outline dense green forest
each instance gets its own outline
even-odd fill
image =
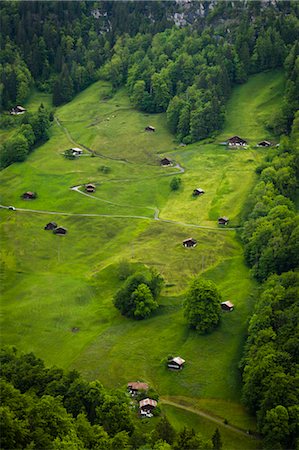
[[[119,450],[124,449],[136,449],[146,445],[147,449],[160,450],[203,449],[212,450],[214,440],[221,444],[221,437],[218,431],[208,441],[191,429],[184,428],[177,434],[166,418],[162,416],[152,431],[146,434],[139,428],[137,419],[137,405],[130,400],[125,388],[112,391],[106,390],[99,381],[87,382],[75,371],[65,373],[56,367],[46,368],[42,360],[35,357],[32,353],[18,355],[15,348],[3,348],[0,355],[1,395],[0,419],[1,433],[0,440],[2,449],[75,449]]]
[[[216,2],[209,12],[180,27],[174,26],[173,16],[178,6],[175,2],[9,2],[0,3],[1,50],[0,55],[0,128],[14,131],[1,147],[1,166],[6,167],[15,162],[22,162],[39,145],[46,140],[55,114],[41,104],[37,112],[11,118],[7,113],[13,106],[25,102],[33,87],[51,94],[54,107],[68,102],[78,93],[97,80],[110,81],[112,87],[108,97],[120,88],[125,87],[135,108],[148,114],[165,112],[169,129],[176,137],[177,142],[188,144],[217,135],[225,120],[226,105],[233,87],[246,81],[250,75],[276,68],[283,68],[285,73],[285,91],[280,110],[266,124],[267,129],[280,140],[280,145],[271,148],[256,172],[257,182],[245,207],[243,228],[240,233],[244,247],[245,259],[260,287],[254,313],[249,324],[247,341],[240,366],[243,382],[243,401],[247,408],[257,416],[258,428],[266,449],[297,449],[299,444],[298,331],[299,300],[298,295],[299,227],[297,210],[299,163],[299,55],[299,7],[297,2],[275,2],[266,6],[261,2]],[[208,442],[189,428],[176,433],[164,416],[150,434],[144,435],[135,419],[136,414],[123,390],[108,391],[97,381],[88,383],[76,372],[65,373],[58,368],[46,368],[43,362],[32,354],[18,355],[15,349],[7,348],[1,352],[1,448],[94,449],[147,448],[156,450],[221,448],[218,431]],[[139,281],[137,293],[134,275],[115,296],[114,303],[123,315],[139,319],[149,316],[158,306],[150,280]]]
[[[249,201],[250,211],[244,226],[243,237],[246,258],[255,277],[263,283],[261,293],[256,305],[254,314],[250,321],[244,358],[241,364],[244,384],[243,395],[245,403],[251,411],[257,413],[259,430],[265,437],[266,448],[296,448],[299,430],[298,389],[298,344],[299,340],[298,327],[299,302],[298,293],[299,280],[297,271],[299,262],[299,223],[295,205],[292,200],[296,199],[299,162],[298,141],[298,122],[299,116],[297,112],[290,138],[283,138],[280,146],[266,157],[266,161],[258,170],[260,180],[256,186]]]

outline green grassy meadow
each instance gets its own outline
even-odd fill
[[[1,344],[13,344],[23,351],[32,351],[48,363],[69,369],[76,368],[89,380],[98,379],[107,387],[124,387],[128,381],[141,380],[148,382],[164,397],[202,409],[243,429],[255,429],[254,421],[241,406],[241,386],[238,364],[241,357],[247,324],[255,300],[256,286],[244,261],[242,248],[236,231],[217,227],[217,217],[224,214],[230,218],[230,228],[239,227],[242,210],[255,180],[255,168],[262,161],[266,150],[253,147],[258,140],[269,137],[264,127],[266,120],[279,105],[283,88],[283,75],[277,71],[255,75],[246,84],[236,87],[228,104],[225,129],[212,143],[197,143],[181,148],[167,129],[165,115],[146,115],[132,109],[125,91],[121,90],[111,97],[110,84],[100,81],[89,87],[68,104],[56,109],[55,115],[62,126],[54,122],[50,132],[50,140],[31,154],[26,162],[12,165],[1,172],[0,204],[23,209],[15,211],[0,209],[1,251],[2,271]],[[112,304],[112,297],[121,284],[118,274],[119,262],[125,259],[133,264],[153,266],[165,277],[159,312],[147,321],[133,321],[122,317]],[[224,300],[232,300],[236,309],[230,314],[224,314],[219,329],[208,336],[199,336],[187,328],[182,309],[185,291],[192,277],[199,274],[214,281],[221,291]],[[190,424],[210,437],[216,426],[192,413],[165,404],[163,408],[176,425]],[[224,449],[258,448],[258,442],[249,437],[223,430]],[[169,157],[186,170],[180,174],[182,185],[179,191],[173,192],[169,188],[170,179],[180,170],[175,167],[159,167],[161,155]],[[229,150],[218,143],[236,133],[250,141],[249,149]],[[186,366],[180,373],[168,372],[162,362],[168,354],[179,355],[186,359]],[[75,143],[92,149],[98,155],[93,158],[87,150],[77,160],[66,160],[61,153]],[[42,228],[52,219],[69,230],[67,236],[57,236]],[[69,189],[88,182],[96,183],[97,188],[92,198]],[[183,249],[182,240],[190,236],[196,238],[199,244],[193,249]],[[28,190],[37,191],[38,199],[24,202],[19,195]],[[195,187],[202,187],[207,192],[197,199],[191,196]],[[40,99],[35,91],[27,106],[35,109]],[[156,133],[145,133],[144,128],[148,125],[156,126]],[[153,219],[157,208],[160,220]],[[103,173],[103,166],[108,167],[108,173]]]

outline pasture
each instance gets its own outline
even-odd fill
[[[238,234],[241,213],[255,180],[255,170],[267,150],[253,148],[258,139],[269,137],[263,125],[279,105],[284,80],[280,72],[270,72],[253,76],[247,83],[235,89],[229,102],[225,129],[213,142],[192,144],[181,148],[167,129],[165,115],[146,115],[132,109],[124,89],[112,96],[109,83],[98,82],[88,88],[67,105],[57,108],[55,115],[58,120],[52,125],[50,140],[31,154],[26,162],[12,165],[1,172],[0,204],[17,206],[17,211],[1,210],[2,311],[1,318],[1,343],[17,346],[21,350],[34,352],[49,364],[77,369],[88,379],[98,379],[108,387],[124,387],[129,380],[145,380],[161,394],[175,402],[184,401],[230,422],[241,428],[254,430],[254,422],[240,405],[241,386],[238,365],[241,358],[247,324],[256,297],[256,286],[244,261]],[[112,303],[112,297],[121,284],[119,277],[119,262],[126,259],[132,266],[145,265],[156,268],[166,279],[157,315],[145,321],[133,321],[121,316]],[[198,336],[187,328],[182,309],[185,291],[192,277],[199,274],[214,281],[220,289],[224,300],[230,300],[237,306],[232,313],[223,314],[220,328],[210,335]],[[165,410],[173,421],[182,425],[197,423],[198,416],[166,405]],[[218,143],[236,133],[250,141],[249,149],[229,150]],[[163,360],[170,354],[183,356],[187,366],[179,373],[166,371]],[[96,153],[95,158],[85,149],[84,155],[74,160],[66,160],[61,153],[72,146],[84,146]],[[57,236],[42,228],[52,220],[68,229],[67,236]],[[246,448],[233,439],[234,433],[230,431],[224,449],[253,448],[259,444],[251,439]],[[89,197],[69,189],[89,182],[96,183],[96,192]],[[218,228],[216,218],[221,215],[229,216],[231,230]],[[183,180],[179,191],[170,191],[169,182],[176,173]],[[198,240],[198,245],[192,249],[183,249],[182,240],[190,236]],[[19,196],[27,190],[37,191],[38,199],[24,202]],[[181,167],[160,167],[161,156],[168,156]],[[207,192],[203,195],[193,199],[192,192],[198,186]],[[143,130],[148,125],[156,126],[156,133],[148,133]],[[35,107],[38,101],[36,92],[30,102]],[[198,429],[205,430],[199,421]]]

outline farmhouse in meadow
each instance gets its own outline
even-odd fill
[[[26,109],[21,106],[17,106],[13,108],[12,108],[10,112],[11,115],[15,115],[24,114],[26,111]]]
[[[140,382],[129,382],[127,385],[128,390],[132,397],[133,396],[139,395],[137,394],[142,391],[147,391],[149,387],[148,384]]]
[[[151,413],[157,406],[157,401],[149,398],[147,398],[145,399],[140,401],[139,404],[139,410],[140,414],[144,414]]]
[[[151,132],[155,132],[155,127],[151,126],[147,126],[146,128],[145,126],[145,131]]]
[[[183,246],[187,248],[191,248],[196,246],[197,245],[197,241],[193,238],[188,238],[183,241]]]
[[[197,188],[193,190],[193,196],[198,196],[205,193],[205,192],[204,190],[200,188]]]
[[[227,145],[231,147],[244,146],[246,146],[247,142],[247,141],[243,139],[238,136],[233,136],[227,140]]]
[[[60,226],[58,227],[54,229],[53,228],[53,233],[59,235],[65,235],[67,233],[67,229],[63,227]]]
[[[21,197],[23,199],[36,199],[37,195],[36,193],[31,191],[26,191],[28,192],[23,193]]]
[[[170,369],[180,370],[182,369],[185,362],[185,360],[180,357],[177,357],[170,359],[167,364],[167,367]]]
[[[229,301],[224,301],[226,302],[221,302],[221,309],[224,311],[232,311],[234,308],[234,304]]]
[[[166,158],[161,159],[160,164],[163,166],[171,166],[172,164],[172,162],[169,158],[165,157]]]
[[[79,148],[75,147],[76,148],[71,148],[71,149],[73,156],[79,156],[83,154],[83,150]]]
[[[264,140],[260,142],[257,145],[257,147],[269,147],[273,145],[270,141]]]
[[[93,184],[89,183],[85,185],[85,188],[86,192],[92,193],[95,192],[96,188],[97,187]]]
[[[221,225],[227,225],[229,221],[229,219],[227,217],[223,216],[224,217],[219,217],[218,220],[218,224]]]
[[[43,228],[46,230],[53,230],[57,228],[57,224],[54,222],[50,222]]]

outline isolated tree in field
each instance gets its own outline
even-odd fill
[[[177,191],[180,187],[181,183],[181,179],[177,177],[176,177],[172,178],[172,179],[170,183],[170,187],[172,191]]]
[[[220,301],[221,303],[221,296],[213,282],[198,278],[193,280],[189,288],[184,305],[184,313],[190,327],[202,334],[209,332],[216,328],[220,320],[221,310]]]
[[[213,450],[221,450],[222,446],[222,442],[220,433],[218,428],[217,427],[212,437]]]

